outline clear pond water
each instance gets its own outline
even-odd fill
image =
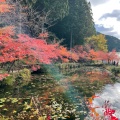
[[[31,82],[27,84],[22,86],[18,84],[13,86],[1,85],[0,90],[0,111],[1,115],[8,117],[8,116],[12,116],[16,119],[21,119],[19,114],[23,115],[23,111],[26,116],[27,116],[26,119],[34,120],[38,119],[36,114],[32,114],[37,110],[34,103],[31,104],[31,98],[38,98],[38,103],[41,108],[40,109],[41,113],[38,115],[42,116],[46,116],[49,114],[51,117],[51,119],[57,118],[62,119],[69,119],[73,120],[76,119],[80,119],[84,120],[89,114],[90,111],[88,107],[87,101],[91,96],[96,95],[100,97],[93,99],[93,107],[96,106],[100,106],[105,103],[104,102],[109,100],[110,104],[116,111],[115,115],[116,114],[119,119],[120,97],[120,83],[114,83],[115,80],[104,70],[100,70],[99,68],[94,69],[92,68],[86,69],[82,68],[80,69],[75,69],[67,71],[63,71],[59,73],[56,69],[52,69],[47,75],[38,75],[34,74],[32,77],[32,81]],[[102,115],[101,109],[100,108],[95,110],[97,111],[97,112]],[[50,111],[45,107],[50,107],[51,109]],[[33,116],[33,118],[29,118],[29,116]]]

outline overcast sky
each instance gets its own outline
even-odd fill
[[[102,33],[114,36],[118,38],[120,38],[120,0],[87,0],[91,2],[91,4],[93,15],[94,20],[97,31],[101,32]]]

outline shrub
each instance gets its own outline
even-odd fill
[[[26,85],[31,79],[31,73],[29,69],[23,68],[25,69],[21,70],[15,74],[14,74],[17,84],[25,86],[23,85]]]
[[[13,85],[15,81],[15,77],[13,75],[9,75],[11,76],[6,77],[3,82],[4,83],[8,85]]]
[[[31,79],[31,73],[29,69],[24,68],[24,69],[19,72],[18,76],[24,81],[30,81]]]
[[[26,85],[31,79],[31,71],[29,69],[23,68],[25,69],[18,71],[20,72],[11,73],[10,75],[3,79],[3,81],[1,81],[1,84],[4,84],[11,85],[11,86],[15,84],[13,83],[17,83],[17,85]]]

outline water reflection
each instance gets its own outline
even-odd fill
[[[100,97],[94,100],[93,103],[94,101],[93,107],[96,106],[104,104],[103,100],[104,101],[106,101],[102,98],[106,97],[106,98],[110,99],[107,94],[107,93],[111,93],[110,96],[112,99],[113,95],[114,94],[117,98],[117,93],[113,90],[116,88],[120,93],[119,87],[111,86],[112,85],[107,85],[105,84],[109,84],[113,83],[113,81],[110,76],[106,71],[99,68],[92,67],[76,69],[72,69],[59,72],[59,70],[52,66],[52,68],[48,69],[48,74],[41,75],[35,74],[32,77],[32,81],[27,85],[23,86],[19,86],[19,83],[18,85],[19,89],[19,93],[17,87],[18,86],[12,86],[10,87],[6,86],[0,87],[0,90],[4,90],[5,91],[0,93],[0,97],[13,98],[17,98],[19,95],[19,98],[29,98],[29,102],[27,103],[30,103],[30,99],[32,95],[34,97],[38,96],[41,106],[51,106],[54,102],[58,105],[62,106],[62,108],[56,108],[52,107],[51,114],[52,119],[57,113],[57,118],[61,116],[66,118],[68,115],[71,119],[75,118],[79,118],[83,120],[87,115],[89,110],[88,109],[86,105],[86,100],[90,97],[95,94],[95,92],[101,91],[101,88],[105,85],[107,86],[104,88],[102,93],[98,93],[100,94],[104,93],[104,97]],[[15,110],[18,111],[18,109],[19,109],[17,105],[18,103],[16,101],[16,107],[14,107],[15,105],[11,103],[11,104]],[[116,107],[120,107],[119,103],[119,100],[113,104],[116,104]],[[98,108],[97,110],[101,115],[103,109]],[[5,107],[4,105],[0,110],[0,113]],[[43,114],[47,114],[44,111],[43,109]],[[21,109],[21,114],[23,110],[24,109]],[[6,99],[4,103],[5,105],[6,103]],[[46,107],[40,107],[44,109]],[[34,112],[30,112],[31,115]],[[112,88],[112,90],[110,89],[108,88]],[[6,116],[9,114],[5,114]]]
[[[96,112],[100,114],[98,115],[104,116],[105,110],[105,106],[104,108],[106,100],[108,103],[109,108],[116,111],[115,112],[113,115],[117,117],[119,120],[120,118],[120,83],[114,83],[116,84],[112,85],[109,84],[104,87],[101,93],[95,93],[97,94],[95,95],[100,97],[96,97],[93,101],[92,107],[94,108],[97,107],[99,108],[96,108]]]

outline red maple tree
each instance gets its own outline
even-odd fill
[[[108,52],[98,51],[99,58],[100,60],[104,60],[108,62],[109,63],[114,61],[118,62],[120,59],[118,55],[117,54],[116,50],[114,49],[110,52]]]
[[[21,60],[28,64],[33,65],[37,63],[43,63],[47,64],[52,62],[53,59],[57,59],[58,57],[58,53],[56,53],[57,47],[58,49],[58,44],[49,44],[44,40],[39,39],[35,38],[32,38],[27,35],[23,34],[16,35],[14,31],[14,27],[12,26],[8,26],[0,28],[0,63],[2,64],[6,64],[8,63],[13,65],[15,62]],[[0,12],[1,14],[5,12],[10,12],[10,10],[11,6],[6,3],[4,2],[6,1],[0,1],[1,2],[0,5],[2,6],[0,10]],[[8,73],[10,70],[9,68]],[[38,66],[37,68],[39,68]]]

